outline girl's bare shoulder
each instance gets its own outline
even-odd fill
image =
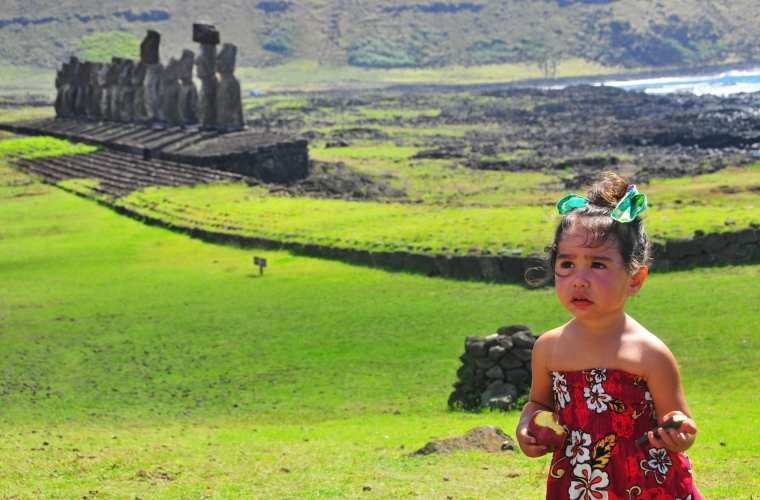
[[[672,353],[664,341],[656,335],[640,325],[636,323],[628,333],[624,343],[623,352],[626,353],[629,361],[638,365],[639,369],[636,371],[647,379],[656,372],[677,370],[677,363]]]

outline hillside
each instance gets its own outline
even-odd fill
[[[116,0],[33,0],[22,2],[0,0],[0,60],[16,65],[53,68],[72,54],[101,54],[97,47],[130,53],[149,27],[162,32],[164,58],[181,53],[181,48],[193,48],[190,24],[201,19],[217,24],[224,40],[239,45],[239,66],[267,67],[295,60],[319,61],[323,65],[338,67],[348,64],[361,67],[430,67],[579,58],[620,67],[666,67],[752,61],[760,52],[756,33],[760,25],[760,3],[747,0],[483,0],[443,2],[431,0],[380,0],[365,3],[358,0],[261,1],[208,3],[195,0],[135,0],[128,6]],[[97,37],[97,33],[125,33],[119,38]]]

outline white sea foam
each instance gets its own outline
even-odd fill
[[[739,93],[747,93],[760,91],[760,68],[752,70],[744,71],[733,71],[710,75],[702,75],[632,80],[606,81],[597,83],[597,86],[602,85],[618,87],[627,90],[633,90],[642,91],[648,94],[659,95],[673,93],[689,93],[697,95],[710,94],[720,96],[726,96]]]

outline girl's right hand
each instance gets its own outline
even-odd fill
[[[537,444],[537,440],[528,431],[526,426],[519,429],[517,436],[517,440],[521,450],[526,456],[534,458],[542,456],[550,452],[546,446]]]

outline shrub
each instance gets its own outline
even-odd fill
[[[293,32],[290,28],[279,26],[273,30],[263,44],[263,48],[269,51],[283,53],[291,53],[292,47]]]
[[[100,61],[109,62],[112,57],[120,57],[130,59],[139,59],[141,40],[132,34],[118,31],[96,33],[82,37],[78,52],[81,58],[88,61]]]
[[[349,49],[348,56],[348,63],[355,66],[383,68],[406,67],[417,65],[422,55],[418,49],[410,45],[391,41],[381,36],[373,38],[361,40],[355,44]]]

